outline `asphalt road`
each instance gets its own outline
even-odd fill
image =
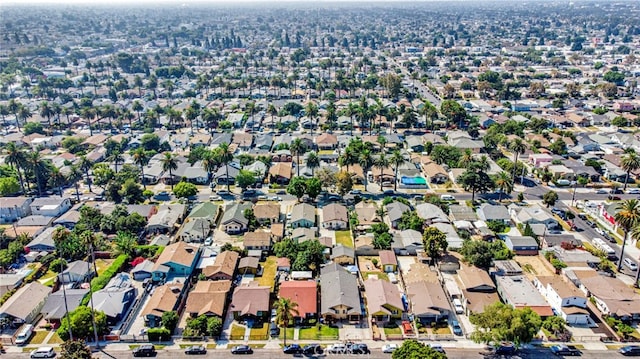
[[[242,355],[232,355],[229,350],[214,349],[209,351],[206,355],[187,355],[181,350],[160,350],[155,358],[159,359],[210,358],[234,358],[243,357],[261,359],[283,358],[294,357],[293,355],[287,355],[278,350],[260,349],[256,349],[252,355],[240,356]],[[473,358],[485,358],[478,349],[460,349],[446,348],[445,351],[448,358],[460,359]],[[344,354],[327,354],[323,356],[311,357],[305,358],[328,358],[332,357],[339,358],[385,359],[391,358],[391,355],[382,353],[378,348],[368,355]],[[517,355],[509,358],[535,359],[556,358],[548,349],[537,349],[535,350],[522,350]],[[133,357],[130,352],[118,351],[107,352],[94,353],[94,358],[101,359],[128,359]],[[584,351],[581,358],[589,358],[598,359],[606,357],[615,357],[622,358],[623,356],[616,352],[612,351]],[[15,354],[11,353],[9,357],[17,359],[29,358],[29,354],[25,353]],[[493,358],[507,358],[505,357],[490,357]]]

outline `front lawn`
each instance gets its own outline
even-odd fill
[[[57,274],[56,272],[49,270],[37,281],[46,286],[53,286],[54,281]]]
[[[44,340],[49,333],[48,331],[44,331],[40,330],[41,331],[35,331],[34,334],[29,342],[29,344],[42,344]]]
[[[251,328],[250,335],[252,337],[256,336],[259,337],[264,337],[268,335],[269,328],[269,324],[268,323],[264,323],[262,327],[255,327]]]
[[[59,337],[57,333],[54,333],[50,338],[48,342],[45,344],[62,344],[63,342],[63,340]]]
[[[230,334],[232,338],[243,337],[244,337],[245,333],[245,328],[241,326],[234,324],[232,324],[231,330]]]
[[[96,259],[96,266],[98,273],[97,275],[99,275],[105,271],[113,262],[113,259]]]
[[[363,279],[365,280],[370,276],[376,276],[379,278],[377,279],[382,279],[388,281],[389,281],[388,275],[386,273],[382,272],[376,272],[378,271],[374,272],[362,272]]]
[[[319,325],[321,326],[316,326],[308,328],[304,328],[300,329],[299,334],[299,340],[317,340],[325,338],[337,338],[339,335],[339,329],[336,327],[332,327],[325,325]]]
[[[258,280],[260,286],[269,286],[273,292],[275,285],[275,277],[277,269],[276,256],[271,256],[263,263],[261,263],[262,269],[263,267],[262,276]]]
[[[402,334],[402,330],[401,329],[397,324],[392,324],[394,325],[384,326],[383,328],[386,336],[387,335],[400,335]]]
[[[351,232],[347,230],[348,231],[335,231],[336,244],[341,244],[346,247],[353,248],[354,246],[353,241],[351,236]]]

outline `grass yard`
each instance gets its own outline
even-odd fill
[[[96,268],[97,266],[98,275],[100,275],[105,270],[113,263],[113,259],[96,259]]]
[[[216,344],[214,343],[210,343],[206,345],[206,348],[209,349],[214,349],[216,348]]]
[[[153,344],[153,345],[156,350],[160,350],[165,348],[167,346],[165,345]],[[129,349],[131,349],[132,350],[141,346],[140,344],[131,344],[133,345],[129,345]]]
[[[286,331],[286,337],[289,341],[289,339],[293,340],[294,336],[294,328],[287,328]],[[281,337],[284,338],[284,330],[281,330]]]
[[[402,334],[402,330],[396,325],[395,327],[387,328],[388,327],[383,327],[383,328],[385,335],[400,335]]]
[[[57,273],[50,270],[48,270],[38,281],[42,284],[46,286],[52,286]]]
[[[299,336],[299,340],[317,340],[323,337],[339,337],[339,329],[336,327],[332,327],[324,325],[320,326],[316,326],[308,328],[304,328],[300,329]]]
[[[244,336],[245,334],[245,328],[241,326],[234,324],[232,324],[231,331],[230,335],[235,338],[236,337]]]
[[[59,337],[57,333],[54,333],[50,338],[46,344],[62,344],[64,341]]]
[[[262,327],[257,327],[251,328],[251,332],[250,335],[253,336],[264,336],[268,335],[269,329],[269,325],[268,323],[264,323]]]
[[[377,272],[362,272],[362,274],[365,281],[369,276],[376,276],[379,278],[377,279],[382,279],[388,281],[389,281],[388,275],[386,273],[382,272]]]
[[[261,263],[263,270],[262,276],[258,279],[260,286],[269,286],[273,292],[275,285],[275,278],[277,267],[276,260],[276,256],[269,256],[264,263]]]
[[[433,334],[441,334],[448,335],[453,334],[448,326],[446,327],[437,328],[433,329]]]
[[[353,248],[354,246],[353,241],[351,236],[351,232],[347,230],[348,231],[337,231],[335,232],[336,244],[341,244],[346,247]]]
[[[249,344],[249,348],[250,347],[254,349],[259,349],[264,348],[266,344]]]
[[[42,344],[44,340],[49,333],[48,331],[44,331],[40,330],[41,331],[35,331],[34,334],[29,342],[29,344]]]

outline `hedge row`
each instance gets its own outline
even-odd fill
[[[92,279],[91,284],[91,292],[86,295],[83,299],[81,304],[86,306],[89,302],[91,293],[98,291],[104,288],[108,283],[115,275],[121,271],[126,264],[129,258],[126,254],[120,254],[114,261],[103,273],[96,277]]]
[[[171,338],[171,334],[169,330],[163,327],[161,328],[150,328],[147,332],[148,340],[151,342],[156,342],[169,341]]]

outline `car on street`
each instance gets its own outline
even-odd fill
[[[640,194],[640,189],[638,188],[632,188],[627,191],[628,194]]]
[[[185,354],[191,355],[196,354],[206,354],[207,352],[206,348],[203,346],[198,345],[196,346],[191,346],[185,349]]]
[[[636,345],[629,345],[623,347],[619,349],[619,353],[623,355],[624,356],[640,356],[640,346]]]
[[[136,357],[149,357],[154,356],[156,355],[156,351],[154,346],[152,345],[147,345],[145,344],[133,349],[133,356]]]
[[[370,351],[367,345],[368,344],[360,343],[354,343],[356,344],[351,344],[349,347],[349,351],[353,354],[370,354]]]
[[[309,344],[303,347],[303,354],[308,355],[313,355],[322,354],[324,353],[324,349],[318,344]]]
[[[607,194],[607,191],[604,189],[598,189],[597,191],[596,189],[596,194]]]
[[[397,344],[386,344],[382,346],[382,352],[385,353],[393,353],[396,349],[397,351],[398,346]]]
[[[286,346],[283,348],[283,352],[286,354],[301,354],[305,351],[304,350],[300,345],[296,344],[293,344]]]
[[[608,198],[608,200],[613,201],[617,201],[621,200],[621,197],[613,195],[609,195]]]
[[[576,346],[561,344],[563,345],[554,345],[550,347],[551,352],[555,355],[558,356],[580,356],[581,354],[580,350],[575,347]]]
[[[441,344],[438,344],[432,343],[427,345],[432,348],[432,349],[440,353],[445,353],[444,349]]]
[[[600,228],[594,228],[594,231],[600,235],[604,235],[604,231]]]
[[[497,355],[512,355],[516,354],[517,350],[517,349],[513,343],[507,342],[503,342],[498,345],[494,347],[494,354]]]
[[[595,228],[598,226],[595,223],[589,220],[586,220],[585,223],[589,226],[593,228]]]
[[[458,321],[456,320],[451,320],[451,323],[452,331],[454,334],[455,335],[462,336],[463,334],[462,330]]]
[[[622,194],[624,193],[622,189],[613,189],[608,193],[613,194]]]
[[[346,345],[341,343],[336,343],[338,344],[333,344],[328,347],[327,348],[327,352],[331,354],[339,354],[344,353],[347,351],[347,347]]]
[[[52,358],[56,356],[56,354],[55,350],[51,347],[42,347],[31,351],[30,356],[30,358],[34,359],[37,358]]]
[[[239,346],[234,346],[231,350],[231,354],[253,354],[253,350],[250,346],[246,345],[237,345]]]

